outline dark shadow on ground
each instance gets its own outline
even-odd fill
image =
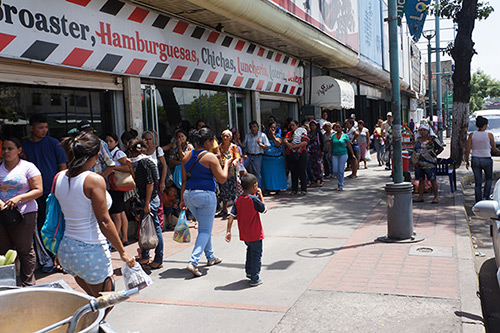
[[[496,275],[497,269],[495,259],[492,258],[485,261],[481,267],[479,273],[479,279],[481,299],[484,319],[487,332],[500,332],[500,290]]]
[[[247,289],[252,287],[249,285],[249,281],[251,281],[247,279],[244,279],[237,281],[226,285],[220,286],[215,287],[214,290],[229,291],[234,291]]]
[[[289,260],[282,260],[273,263],[269,265],[264,265],[264,268],[265,266],[267,270],[285,270],[289,268],[294,262],[295,261]]]

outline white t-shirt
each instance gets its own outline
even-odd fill
[[[116,146],[110,153],[111,155],[112,156],[116,166],[121,166],[122,164],[118,161],[124,157],[126,158],[127,157],[125,153]]]
[[[29,179],[30,179],[41,174],[37,167],[32,163],[25,160],[21,159],[15,168],[9,171],[5,167],[5,162],[0,162],[0,199],[4,202],[18,195],[26,193],[30,190]],[[29,200],[31,201],[21,202],[17,205],[19,210],[23,213],[36,212],[38,208],[37,204],[35,200]]]
[[[159,158],[160,157],[164,156],[164,152],[162,148],[161,147],[157,147],[154,152],[150,155],[147,156],[154,162],[156,166],[158,166]]]
[[[368,129],[366,127],[362,129],[364,130],[358,130],[359,134],[357,141],[359,145],[365,144],[367,143],[367,139]]]

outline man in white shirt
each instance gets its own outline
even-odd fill
[[[321,119],[318,120],[319,126],[320,130],[321,128],[321,133],[323,134],[325,133],[325,129],[324,131],[323,127],[326,122],[328,122],[328,113],[325,109],[325,111],[322,111]]]
[[[269,149],[270,143],[266,135],[259,131],[259,124],[255,121],[251,121],[249,125],[251,132],[247,134],[243,143],[245,151],[248,156],[245,166],[249,172],[253,173],[257,178],[260,187],[261,181],[261,174],[262,156],[264,152]]]

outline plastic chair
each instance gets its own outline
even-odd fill
[[[451,192],[453,193],[456,189],[456,172],[455,161],[451,158],[446,159],[438,158],[437,161],[437,171],[436,175],[439,176],[447,176],[449,177]]]

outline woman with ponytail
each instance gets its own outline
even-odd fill
[[[54,194],[59,202],[66,221],[65,231],[58,250],[57,257],[62,268],[73,276],[80,287],[93,297],[98,297],[101,292],[114,290],[113,270],[111,262],[111,256],[107,241],[108,239],[120,255],[121,259],[131,267],[135,264],[134,258],[126,253],[112,220],[108,212],[111,205],[111,198],[106,189],[106,184],[104,178],[90,170],[97,160],[101,142],[94,134],[84,133],[74,138],[66,138],[62,143],[69,159],[68,169],[57,174],[54,180],[55,184]]]
[[[198,263],[203,251],[207,259],[207,265],[210,266],[221,263],[221,259],[215,256],[212,246],[211,236],[215,213],[217,205],[216,188],[216,181],[222,184],[225,182],[228,176],[228,171],[234,160],[234,156],[224,160],[224,167],[222,168],[218,158],[215,154],[208,152],[214,146],[214,131],[205,127],[198,130],[192,130],[190,137],[190,142],[194,145],[195,149],[185,153],[183,160],[182,177],[182,183],[180,201],[180,208],[184,209],[188,208],[193,214],[199,224],[198,229],[198,235],[187,268],[196,277],[203,275],[198,268]]]

